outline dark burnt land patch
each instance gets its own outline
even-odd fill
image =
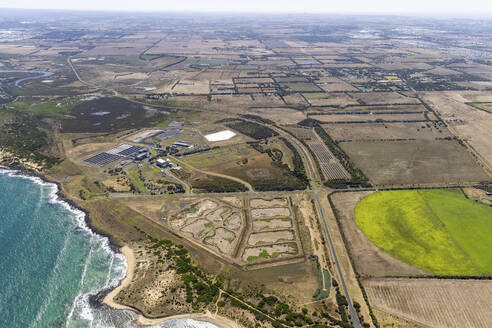
[[[62,119],[62,132],[69,133],[113,132],[127,129],[153,126],[157,124],[161,121],[165,114],[155,108],[131,102],[125,99],[114,97],[108,97],[87,101],[79,104],[73,107],[69,114],[72,118]]]

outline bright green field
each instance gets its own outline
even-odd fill
[[[363,199],[357,206],[355,210],[357,224],[366,235],[374,244],[396,257],[426,271],[441,275],[492,275],[492,208],[480,203],[465,198],[459,190],[410,190],[377,192]]]

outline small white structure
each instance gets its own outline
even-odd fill
[[[225,130],[211,134],[205,135],[205,137],[207,140],[212,142],[219,141],[229,140],[230,139],[236,135],[237,134],[229,130]]]
[[[164,169],[167,168],[172,167],[172,164],[169,159],[157,159],[156,164],[159,167]]]

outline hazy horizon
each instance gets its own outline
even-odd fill
[[[213,0],[205,2],[197,0],[185,0],[178,2],[162,2],[153,0],[127,1],[108,0],[103,2],[92,0],[87,0],[83,2],[75,2],[56,0],[45,0],[41,6],[38,1],[28,0],[0,0],[0,8],[9,9],[60,10],[95,11],[152,12],[179,12],[202,13],[262,13],[297,14],[389,14],[393,15],[410,14],[416,14],[446,16],[492,16],[492,3],[484,3],[480,0],[472,0],[465,2],[459,1],[445,1],[441,0],[433,1],[417,0],[405,3],[396,3],[390,0],[381,0],[368,2],[361,0],[349,0],[342,3],[330,3],[320,0],[308,0],[301,2],[285,2],[277,0],[267,1],[253,0],[242,2],[230,2],[224,3],[218,0]]]

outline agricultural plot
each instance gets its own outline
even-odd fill
[[[347,124],[345,123],[366,122],[411,122],[413,121],[422,122],[429,121],[425,113],[413,113],[413,112],[393,114],[391,113],[365,113],[361,113],[353,114],[342,114],[338,113],[318,115],[310,115],[309,117],[317,120],[324,123],[340,123]]]
[[[365,104],[418,104],[421,102],[417,98],[407,97],[399,93],[395,92],[372,92],[368,93],[350,93],[354,98],[358,99],[360,103]]]
[[[438,138],[448,138],[452,136],[442,122],[398,122],[396,123],[386,122],[384,123],[362,123],[334,124],[323,124],[322,126],[329,135],[337,142],[348,141],[366,141],[389,140],[434,140]]]
[[[301,111],[295,109],[283,107],[259,107],[255,108],[250,108],[248,111],[249,114],[257,115],[262,117],[276,122],[280,124],[295,124],[305,119],[306,115]]]
[[[452,183],[490,181],[490,179],[479,166],[465,148],[453,140],[417,140],[415,141],[382,141],[370,142],[366,141],[348,142],[343,142],[339,144],[355,163],[357,167],[361,169],[371,182],[377,185],[406,184],[416,185],[430,183]]]
[[[340,224],[342,231],[346,238],[346,245],[349,249],[357,272],[362,276],[380,277],[391,276],[427,275],[428,273],[394,257],[384,250],[378,247],[370,241],[357,225],[355,219],[355,208],[360,201],[375,192],[371,191],[364,192],[339,192],[329,196],[337,212],[337,218]]]
[[[346,82],[338,78],[332,77],[323,77],[316,81],[317,85],[325,91],[328,92],[332,92],[353,91],[357,91],[357,88]]]
[[[344,93],[329,93],[331,94],[323,92],[319,93],[304,93],[303,96],[308,100],[311,105],[316,107],[327,106],[333,106],[344,107],[350,105],[357,105],[360,103],[357,100],[351,97]]]
[[[285,91],[290,92],[319,92],[324,91],[321,89],[316,85],[310,82],[289,82],[291,83],[281,84],[281,86]]]
[[[490,306],[490,300],[492,296],[492,282],[488,280],[464,280],[412,279],[367,279],[363,283],[372,306],[377,309],[428,327],[445,328],[460,328],[464,327],[477,328],[488,328],[492,320],[492,310]]]
[[[186,80],[182,80],[173,86],[173,87],[170,91],[170,92],[180,94],[207,94],[210,92],[209,81],[202,81]]]
[[[335,109],[340,112],[342,111],[348,113],[348,112],[385,113],[406,113],[415,112],[413,113],[420,112],[428,112],[424,105],[418,104],[384,104],[382,105],[354,105],[348,106],[342,109]]]
[[[482,158],[490,167],[492,162],[492,138],[490,138],[490,128],[492,125],[492,114],[465,104],[471,102],[492,102],[492,98],[490,96],[490,92],[470,92],[458,91],[454,92],[450,91],[448,92],[424,92],[424,100],[440,113],[441,118],[449,124],[453,132],[465,140],[475,149]]]
[[[374,244],[395,257],[426,271],[441,275],[492,275],[492,258],[489,253],[492,248],[492,209],[485,205],[465,198],[460,190],[435,190],[415,190],[378,192],[363,199],[356,207],[355,214],[357,225]]]

